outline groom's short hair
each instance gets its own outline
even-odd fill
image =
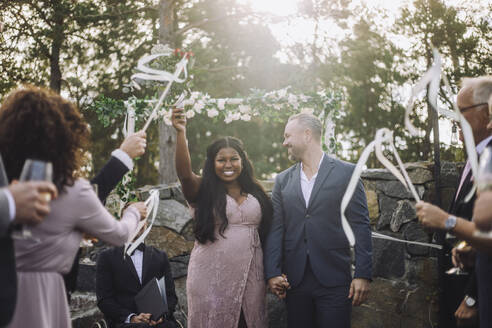
[[[320,120],[315,116],[313,114],[305,113],[299,113],[289,117],[288,122],[295,120],[296,120],[306,128],[310,129],[311,130],[313,135],[317,141],[321,141],[322,129],[322,124]]]

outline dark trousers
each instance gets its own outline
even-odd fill
[[[312,271],[309,261],[307,261],[303,279],[300,284],[287,292],[286,302],[287,310],[287,319],[289,328],[324,328],[328,327],[345,328],[350,328],[351,308],[351,300],[348,298],[350,286],[323,287],[319,282]]]
[[[457,328],[457,323],[454,315],[459,306],[464,299],[466,286],[468,280],[470,275],[448,275],[444,274],[440,276],[439,317],[438,328]],[[469,328],[478,327],[474,325]]]
[[[476,260],[476,269],[478,288],[478,303],[479,307],[480,327],[483,328],[488,328],[492,327],[492,261],[492,257],[487,254],[482,252],[478,252]]]

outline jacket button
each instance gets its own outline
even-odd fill
[[[306,216],[306,219],[309,219],[310,217],[310,215],[308,213]]]

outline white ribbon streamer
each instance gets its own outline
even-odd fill
[[[165,98],[169,92],[173,82],[182,83],[185,81],[188,75],[187,68],[188,59],[186,55],[177,63],[175,72],[172,74],[163,70],[158,70],[147,66],[148,63],[157,58],[163,56],[168,56],[168,53],[159,53],[161,54],[148,55],[141,58],[138,62],[137,69],[144,73],[135,73],[131,78],[135,87],[140,90],[140,87],[134,79],[148,80],[153,81],[168,82],[165,89],[161,95],[157,104],[149,117],[142,130],[145,131],[156,116],[158,111],[162,105]],[[184,78],[179,78],[183,72]]]
[[[375,140],[370,143],[364,150],[357,163],[341,202],[341,215],[342,227],[349,242],[350,246],[354,246],[356,241],[352,230],[345,215],[346,209],[354,193],[364,166],[373,150],[375,150],[376,156],[381,163],[404,185],[407,191],[411,191],[411,192],[417,203],[420,199],[406,171],[393,143],[393,132],[388,129],[385,128],[377,130]],[[397,161],[400,168],[400,171],[382,154],[382,143],[388,143],[390,149],[393,153]]]
[[[324,141],[326,148],[330,154],[330,155],[334,156],[335,150],[336,147],[331,144],[332,139],[335,137],[335,125],[333,122],[333,112],[330,112],[325,119],[325,128]]]
[[[124,248],[124,257],[126,253],[129,257],[137,247],[143,242],[150,231],[153,225],[158,211],[159,201],[159,191],[155,189],[150,191],[150,194],[148,198],[145,202],[147,209],[147,215],[145,219],[140,221],[137,226],[135,230],[130,236]],[[140,235],[138,239],[133,242],[133,240],[141,230],[151,214],[152,214],[152,218],[150,223],[146,230]]]
[[[417,193],[413,184],[410,179],[394,145],[393,140],[393,132],[388,129],[384,128],[380,129],[376,132],[375,145],[375,152],[376,156],[381,163],[405,186],[406,190],[411,192],[414,198],[417,202],[421,200],[420,199]],[[382,143],[389,143],[389,148],[397,161],[400,171],[383,155],[382,150]]]
[[[478,157],[475,143],[471,126],[470,125],[465,118],[461,113],[455,102],[453,102],[454,111],[457,115],[461,128],[464,140],[465,148],[467,154],[467,158],[470,164],[471,169],[473,178],[473,186],[468,194],[463,201],[468,202],[472,198],[476,191],[478,178]],[[452,92],[448,79],[444,74],[443,78],[444,84],[450,94]]]
[[[134,133],[135,133],[135,110],[127,104],[127,113],[125,117],[124,126],[122,131],[125,138],[130,135]]]
[[[132,75],[131,78],[133,84],[136,88],[140,90],[140,85],[134,80],[137,79],[154,81],[165,82],[172,82],[183,83],[187,77],[186,63],[188,62],[186,54],[176,66],[177,69],[180,68],[179,73],[170,73],[166,71],[152,68],[147,65],[154,60],[160,57],[169,56],[169,53],[160,53],[158,54],[148,55],[141,58],[139,60],[136,68],[144,73],[137,73]],[[182,69],[184,69],[184,78],[179,78]]]
[[[447,110],[439,107],[437,103],[442,70],[442,63],[441,56],[435,48],[433,50],[434,61],[432,66],[416,84],[412,89],[412,93],[406,108],[405,115],[405,125],[410,134],[414,136],[419,135],[419,130],[411,123],[409,118],[415,99],[420,92],[426,89],[429,84],[428,98],[431,105],[436,112],[454,121],[459,121],[464,139],[465,148],[467,153],[468,161],[470,162],[474,183],[473,187],[465,198],[466,203],[475,195],[478,170],[478,160],[472,130],[469,124],[461,113],[455,102],[453,102],[453,107],[454,111]],[[449,94],[452,94],[452,90],[445,74],[443,74],[442,78]]]

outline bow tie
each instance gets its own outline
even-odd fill
[[[138,245],[136,249],[135,249],[131,255],[133,255],[133,253],[137,250],[141,250],[139,251],[144,252],[145,248],[145,244],[143,243],[142,243]]]

